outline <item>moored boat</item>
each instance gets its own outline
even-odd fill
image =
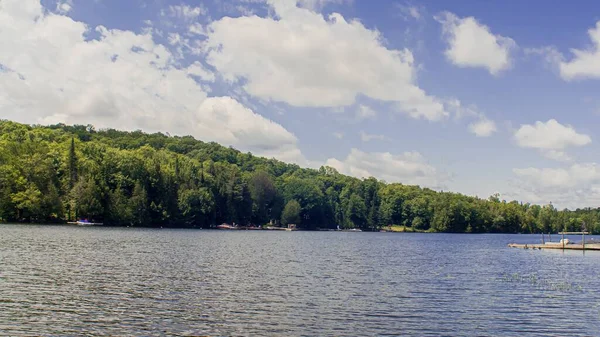
[[[230,230],[232,230],[239,229],[235,226],[233,226],[226,223],[224,223],[222,224],[217,226],[217,229]]]
[[[68,222],[68,224],[82,226],[102,226],[103,224],[104,223],[99,223],[91,222],[86,219],[82,219],[84,220],[80,220],[73,222]]]

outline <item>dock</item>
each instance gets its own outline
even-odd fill
[[[583,251],[587,250],[596,251],[600,251],[600,243],[596,240],[586,242],[585,235],[590,234],[587,232],[560,232],[557,234],[562,235],[562,239],[558,242],[545,242],[545,236],[546,235],[542,234],[542,244],[521,244],[511,243],[507,246],[513,248],[532,249],[550,249],[573,250],[578,250]],[[570,241],[564,237],[566,235],[582,235],[582,241],[579,243],[574,243]]]
[[[600,251],[600,244],[567,244],[563,245],[560,243],[531,244],[516,244],[512,243],[507,246],[512,248],[533,249],[552,249],[575,250],[581,250]]]

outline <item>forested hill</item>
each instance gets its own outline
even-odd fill
[[[401,225],[418,231],[451,232],[555,232],[562,229],[579,230],[585,221],[588,230],[600,233],[600,209],[558,211],[551,205],[541,206],[502,201],[495,197],[483,199],[400,184],[386,184],[373,178],[361,180],[340,174],[331,168],[305,169],[272,159],[261,158],[213,143],[206,143],[190,137],[171,137],[161,134],[107,130],[96,131],[92,126],[31,126],[0,120],[0,222],[60,222],[84,218],[112,225],[192,227],[211,227],[223,223],[230,223],[263,225],[269,222],[295,223],[304,228],[357,228],[372,230],[391,225]]]

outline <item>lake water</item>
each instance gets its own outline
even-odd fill
[[[540,235],[475,235],[314,232],[279,232],[136,229],[54,226],[0,225],[0,335],[38,336],[75,335],[162,336],[398,336],[599,336],[600,329],[600,253],[526,250],[507,248],[509,242],[538,243]]]

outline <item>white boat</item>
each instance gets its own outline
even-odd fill
[[[68,222],[68,224],[82,226],[100,226],[104,224],[102,223],[94,223],[87,220],[79,220],[75,222]]]
[[[235,226],[235,223],[233,226],[226,223],[220,224],[222,225],[217,226],[217,229],[228,230],[235,230],[239,229]]]

